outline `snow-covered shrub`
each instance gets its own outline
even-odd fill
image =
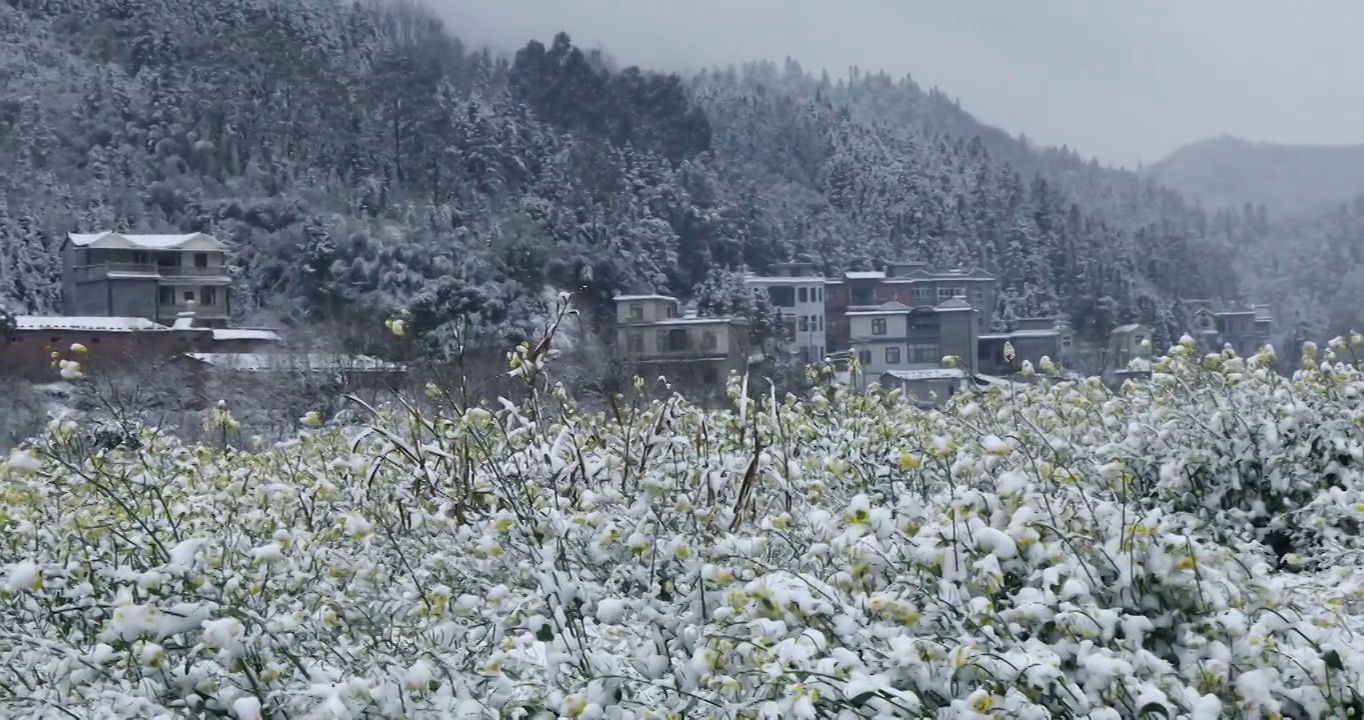
[[[193,445],[146,431],[138,448],[88,449],[74,424],[58,423],[0,470],[0,703],[27,717],[227,717],[638,718],[1348,717],[1364,711],[1364,645],[1343,629],[1359,588],[1349,576],[1330,577],[1330,599],[1298,577],[1277,573],[1265,545],[1222,527],[1273,515],[1268,497],[1284,504],[1299,525],[1331,527],[1364,514],[1356,465],[1322,453],[1327,446],[1349,456],[1358,445],[1361,377],[1327,362],[1284,380],[1231,357],[1206,364],[1177,351],[1158,363],[1152,379],[1113,396],[1096,381],[1063,382],[960,399],[944,412],[921,412],[891,393],[819,388],[807,398],[755,403],[734,377],[729,411],[703,411],[680,396],[585,414],[554,386],[545,345],[526,343],[511,354],[512,372],[533,388],[527,401],[429,416],[397,407],[378,408],[366,433],[321,428],[252,454]],[[1321,553],[1348,551],[1349,538],[1324,532]]]

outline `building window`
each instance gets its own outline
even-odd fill
[[[938,346],[931,344],[913,344],[908,346],[909,354],[909,361],[915,363],[930,363],[938,361]]]
[[[133,253],[133,264],[148,264],[150,263],[148,252],[138,251]]]
[[[718,346],[718,339],[717,335],[714,331],[706,330],[702,336],[702,349],[707,350],[715,350]]]
[[[871,326],[873,335],[887,335],[887,321],[883,318],[877,318],[872,320]]]
[[[901,360],[901,348],[897,346],[893,346],[885,348],[885,359],[887,364],[892,365],[900,364]]]
[[[954,297],[964,297],[966,294],[964,287],[939,287],[937,293],[939,300],[945,300]]]
[[[872,360],[872,353],[868,350],[862,350],[858,352],[859,358],[859,362],[864,366],[870,365]]]
[[[769,300],[774,306],[781,307],[794,307],[796,300],[795,292],[793,287],[785,286],[777,286],[769,289],[768,294]]]
[[[188,290],[183,292],[183,298],[184,302],[191,302],[195,301],[195,292],[191,290]]]
[[[798,289],[798,301],[802,303],[809,301],[808,292],[807,288],[803,287]]]
[[[208,253],[196,253],[194,257],[195,267],[202,268],[208,267]]]
[[[670,304],[666,306],[665,313],[667,318],[672,318],[676,317],[676,307]]]
[[[170,287],[160,287],[159,289],[158,296],[159,304],[164,305],[170,305],[174,304],[174,288]]]
[[[812,319],[818,326],[818,331],[822,332],[825,330],[824,321],[824,317],[821,315],[815,315]]]
[[[644,320],[644,307],[640,304],[631,304],[629,307],[629,316],[631,320]]]
[[[211,306],[216,304],[216,287],[204,287],[201,291],[202,304],[205,305]]]
[[[911,297],[916,300],[929,300],[932,296],[932,289],[927,287],[916,287],[911,289]]]
[[[639,332],[632,332],[627,334],[627,351],[632,354],[642,354],[644,351],[644,340],[643,333]]]
[[[177,267],[181,265],[181,257],[179,253],[158,253],[156,259],[158,267]]]
[[[1061,346],[1065,349],[1070,349],[1072,346],[1072,338],[1067,336],[1062,338]]]
[[[810,329],[809,316],[799,316],[799,331],[804,332],[808,332]]]
[[[688,349],[690,345],[688,333],[685,329],[679,328],[666,331],[667,343],[667,349],[670,351],[684,351]]]

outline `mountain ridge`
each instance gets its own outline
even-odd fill
[[[1298,216],[1328,210],[1364,194],[1364,143],[1348,145],[1306,145],[1249,140],[1225,134],[1185,145],[1144,170],[1146,175],[1211,209],[1238,208],[1249,202],[1252,206],[1265,205],[1278,216]]]

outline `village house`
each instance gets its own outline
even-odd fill
[[[1193,327],[1190,332],[1204,352],[1217,352],[1229,345],[1240,357],[1247,357],[1260,351],[1271,339],[1273,319],[1270,307],[1266,305],[1257,305],[1249,307],[1223,307],[1219,309],[1212,300],[1187,300],[1183,302],[1188,309]]]
[[[646,295],[622,295],[614,298],[617,312],[616,344],[622,355],[637,367],[641,376],[663,376],[673,381],[695,381],[711,388],[720,387],[731,370],[742,371],[762,359],[761,354],[754,355],[748,321],[734,317],[705,317],[684,313],[678,300],[670,296],[650,294]]]
[[[168,327],[142,317],[46,316],[13,315],[10,332],[0,335],[0,372],[33,380],[49,378],[55,375],[53,353],[79,360],[86,369],[147,369],[178,354],[188,352],[262,352],[276,346],[282,339],[272,330],[215,328],[198,327],[188,315]],[[72,346],[82,346],[85,352],[73,353]]]
[[[826,325],[827,315],[825,296],[826,278],[815,273],[813,263],[782,263],[774,266],[774,274],[770,276],[749,275],[744,281],[746,287],[765,294],[769,302],[781,312],[786,329],[789,348],[805,363],[820,362],[828,352]]]
[[[68,235],[61,248],[64,316],[0,315],[0,372],[35,381],[53,379],[57,373],[54,355],[79,361],[84,371],[113,370],[151,373],[185,367],[203,376],[210,368],[218,374],[252,372],[256,378],[284,367],[291,372],[340,374],[346,385],[403,372],[400,366],[373,367],[373,358],[299,356],[285,352],[281,336],[274,330],[229,327],[231,304],[225,246],[207,234],[155,235],[104,232]]]
[[[1122,371],[1136,358],[1148,358],[1152,353],[1152,342],[1153,332],[1150,327],[1139,323],[1131,323],[1114,328],[1110,334],[1107,352],[1107,366]]]
[[[964,269],[934,270],[921,260],[890,263],[884,271],[847,271],[842,277],[828,281],[828,346],[836,350],[851,349],[851,322],[846,313],[894,302],[910,307],[934,307],[953,298],[962,298],[973,310],[972,320],[978,335],[986,331],[996,302],[996,281],[994,277],[978,269]]]
[[[955,357],[959,370],[969,375],[975,373],[977,336],[974,309],[961,297],[952,297],[934,306],[912,307],[894,300],[874,307],[850,309],[844,314],[848,317],[851,349],[858,361],[860,371],[853,381],[855,386],[862,389],[889,371],[942,369],[944,356]],[[900,378],[902,384],[910,381],[906,378]]]
[[[192,311],[201,324],[211,327],[227,327],[231,309],[225,245],[204,233],[178,234],[122,234],[108,231],[88,234],[70,233],[61,247],[64,311],[72,316],[137,317],[168,325],[186,311]]]
[[[1044,357],[1063,367],[1067,367],[1073,354],[1075,342],[1073,331],[1064,319],[1044,317],[1015,320],[1012,328],[1005,332],[981,334],[978,338],[978,371],[992,375],[1008,375],[1020,371],[1025,361],[1037,369]],[[1012,347],[1013,357],[1006,357],[1006,347]]]
[[[898,390],[921,406],[938,406],[960,393],[966,391],[974,384],[963,370],[956,368],[936,368],[934,369],[902,370],[891,370],[883,372],[878,379],[879,386],[888,390]]]

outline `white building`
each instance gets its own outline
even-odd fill
[[[786,325],[791,348],[804,362],[818,362],[826,356],[828,349],[826,330],[825,278],[813,272],[813,265],[801,263],[776,264],[773,277],[751,275],[745,278],[745,285],[751,289],[764,291],[770,303],[781,312]]]

